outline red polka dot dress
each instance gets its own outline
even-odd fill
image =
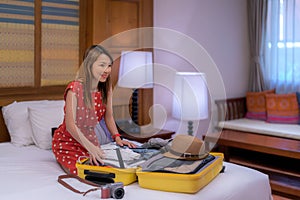
[[[65,100],[68,89],[76,94],[77,102],[76,120],[75,122],[77,126],[81,131],[91,142],[97,146],[99,146],[98,140],[94,130],[95,125],[101,120],[105,113],[105,106],[102,102],[101,92],[95,92],[91,95],[93,95],[95,105],[94,109],[90,109],[87,107],[85,105],[83,97],[83,84],[77,81],[72,81],[67,87],[64,96]],[[52,144],[52,150],[57,160],[62,166],[70,171],[70,173],[77,174],[77,170],[75,165],[77,160],[81,156],[89,156],[89,154],[85,148],[77,141],[73,138],[71,134],[67,131],[66,127],[65,118],[62,124],[56,130],[53,137]]]

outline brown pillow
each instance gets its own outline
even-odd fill
[[[274,123],[294,124],[298,124],[299,122],[299,110],[296,93],[291,93],[293,94],[266,94],[266,98],[267,118],[267,122]]]
[[[267,119],[266,110],[266,106],[265,95],[275,93],[275,89],[271,89],[273,90],[267,90],[260,92],[247,92],[246,97],[246,103],[247,109],[246,118],[253,119],[261,120],[265,120]]]

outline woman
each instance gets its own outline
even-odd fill
[[[99,45],[93,45],[86,51],[84,60],[79,72],[77,78],[68,85],[64,93],[65,105],[64,109],[65,115],[63,122],[55,132],[52,143],[52,150],[58,162],[67,173],[77,174],[76,162],[80,156],[89,156],[91,164],[96,165],[104,164],[103,162],[104,154],[100,147],[94,128],[104,116],[104,119],[108,129],[116,143],[121,146],[126,145],[130,147],[135,147],[135,145],[127,141],[123,141],[121,138],[114,121],[112,107],[112,87],[110,81],[111,65],[112,67],[113,60],[109,53],[104,48]]]

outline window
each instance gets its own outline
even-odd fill
[[[300,91],[300,0],[274,0],[268,2],[268,11],[266,35],[265,52],[265,66],[263,71],[266,82],[268,88],[276,88],[276,92],[281,93]]]

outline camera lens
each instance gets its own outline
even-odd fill
[[[111,191],[113,199],[114,198],[115,199],[119,199],[123,198],[123,197],[125,193],[124,189],[122,188],[115,188],[115,189]]]

